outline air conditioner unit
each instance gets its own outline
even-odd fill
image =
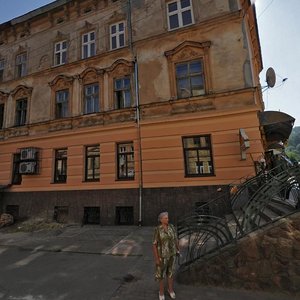
[[[35,160],[36,158],[37,149],[35,148],[23,148],[22,150],[21,148],[20,155],[20,160]]]
[[[19,173],[22,174],[34,174],[36,173],[36,169],[37,163],[35,162],[21,162],[19,166]]]

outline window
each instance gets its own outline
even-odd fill
[[[185,98],[197,96],[205,94],[205,89],[203,69],[203,64],[201,59],[194,61],[183,63],[176,64],[176,74],[177,90],[177,94],[178,98]]]
[[[92,113],[99,112],[99,84],[90,84],[84,86],[84,113],[87,114]]]
[[[4,72],[4,68],[5,64],[4,59],[1,59],[0,62],[0,82],[4,81],[3,80]]]
[[[204,136],[184,137],[183,140],[184,153],[185,167],[185,172],[186,176],[207,176],[214,175],[211,144],[210,135],[206,135]]]
[[[54,63],[56,66],[64,64],[67,62],[67,41],[62,41],[55,44],[54,55]]]
[[[16,56],[16,77],[19,78],[25,76],[27,73],[27,53],[23,53]]]
[[[84,207],[84,213],[83,218],[82,225],[89,224],[100,224],[100,207]]]
[[[54,209],[53,220],[57,222],[58,223],[67,223],[69,219],[68,217],[69,215],[69,207],[67,206],[55,206]]]
[[[111,50],[112,50],[124,47],[125,45],[125,22],[120,22],[110,26],[110,36]]]
[[[69,91],[67,90],[56,91],[56,97],[55,112],[55,116],[57,119],[62,118],[68,117],[68,101]]]
[[[96,54],[95,43],[95,32],[93,31],[82,35],[82,59],[84,59],[95,55]]]
[[[12,180],[12,184],[16,185],[20,185],[22,181],[22,177],[20,173],[19,174],[20,158],[20,153],[15,153],[13,156],[13,169]]]
[[[130,78],[128,77],[123,77],[125,78],[115,79],[114,82],[114,92],[115,96],[116,108],[119,109],[124,108],[131,107],[131,91]]]
[[[128,143],[117,144],[117,162],[118,174],[117,178],[120,179],[134,179],[134,147],[132,142]]]
[[[98,181],[100,178],[100,150],[99,145],[95,145],[93,146],[87,146],[86,148],[86,152],[85,171],[85,180],[88,181]]]
[[[117,206],[116,209],[116,219],[115,224],[118,225],[134,225],[134,210],[132,206]]]
[[[194,23],[193,16],[192,6],[191,1],[193,0],[178,0],[167,3],[167,7],[168,21],[169,30],[171,30],[182,27],[187,26]]]
[[[27,106],[27,99],[25,98],[26,99],[21,99],[16,101],[16,110],[15,125],[18,126],[22,126],[26,124]]]
[[[4,124],[4,104],[0,104],[0,129],[2,129]]]
[[[65,183],[67,180],[67,149],[57,149],[59,150],[55,150],[55,163],[54,182],[57,183]]]

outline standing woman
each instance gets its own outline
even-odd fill
[[[153,240],[153,250],[156,266],[155,278],[159,283],[159,300],[165,300],[164,291],[164,279],[166,275],[168,279],[168,292],[172,300],[176,298],[173,288],[173,277],[175,269],[176,255],[179,254],[179,246],[176,231],[173,225],[169,224],[168,212],[164,212],[158,215],[158,220],[160,224],[155,229]]]

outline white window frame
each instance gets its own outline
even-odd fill
[[[4,75],[5,61],[4,59],[0,59],[0,75],[1,73],[0,78],[0,82],[3,81]]]
[[[54,65],[57,66],[61,65],[66,64],[67,60],[67,50],[68,46],[67,44],[67,40],[65,40],[55,43],[54,48]],[[65,59],[63,62],[63,53],[66,53]],[[56,60],[57,55],[59,55],[59,62],[57,62],[57,58]],[[59,44],[59,48],[57,51],[57,47]],[[65,42],[65,48],[63,48],[64,44]]]
[[[85,59],[94,56],[96,53],[96,33],[94,29],[93,31],[92,31],[82,34],[82,40],[81,38],[82,44],[82,59]],[[84,49],[86,45],[87,47],[87,55],[85,58],[84,53]],[[91,53],[91,46],[94,45],[94,54]],[[90,37],[93,32],[94,36],[94,38],[95,39],[91,40]],[[88,37],[87,42],[84,42],[84,37],[86,36]]]
[[[194,24],[194,16],[193,9],[192,0],[190,0],[190,6],[183,8],[181,8],[181,0],[177,0],[173,1],[170,1],[166,3],[167,16],[168,22],[168,27],[169,31],[175,30],[179,28],[186,27],[191,25]],[[184,25],[183,26],[183,22],[182,13],[189,10],[191,11],[191,15],[192,21],[190,24]],[[179,25],[179,26],[175,28],[171,28],[170,25],[170,16],[174,16],[172,15],[178,15]],[[177,10],[172,12],[169,12],[169,8],[168,5],[172,3],[177,3]]]
[[[16,74],[18,78],[22,77],[27,75],[27,52],[25,52],[18,54],[16,57],[16,70],[17,74]],[[19,66],[21,66],[21,72],[19,75]],[[22,59],[19,59],[20,58]]]
[[[121,21],[110,25],[110,49],[113,50],[114,50],[125,47],[126,46],[126,42],[125,37],[126,37],[125,33],[126,27],[125,21]],[[113,37],[116,37],[116,46],[114,49],[113,46],[112,41]],[[120,36],[123,35],[124,41],[124,45],[120,45]],[[123,31],[119,31],[119,25],[122,24],[123,24]],[[115,26],[116,26],[116,32],[114,33],[112,33],[112,27]]]

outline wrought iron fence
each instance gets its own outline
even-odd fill
[[[179,262],[182,267],[191,264],[196,260],[225,246],[242,237],[250,232],[270,223],[279,218],[295,212],[300,209],[300,168],[297,166],[287,168],[282,165],[271,170],[262,172],[238,185],[232,184],[233,187],[229,201],[228,194],[224,193],[217,198],[196,208],[193,213],[180,219],[177,225],[178,235],[181,246],[182,254]]]

